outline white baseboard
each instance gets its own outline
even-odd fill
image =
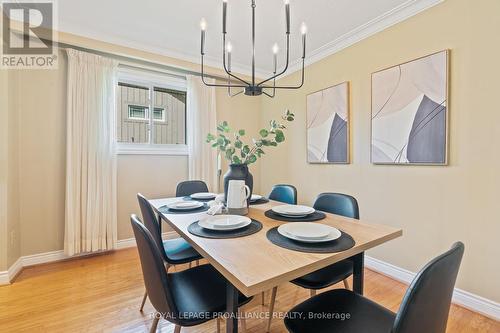
[[[453,300],[454,303],[479,313],[496,320],[500,320],[500,304],[491,300],[485,298],[457,288],[454,289]],[[0,285],[10,284],[18,273],[25,267],[67,259],[70,258],[61,251],[56,251],[20,257],[7,271],[0,272]],[[415,276],[415,273],[366,255],[365,260],[365,267],[388,276],[396,280],[409,285]],[[118,240],[115,249],[123,249],[137,246],[134,238]],[[162,234],[163,239],[170,239],[178,237],[175,232],[171,231]],[[86,254],[80,255],[85,256]]]
[[[118,240],[116,245],[116,249],[122,249],[136,246],[136,243],[135,238],[130,238],[128,239]],[[170,232],[166,232],[162,233],[162,237],[164,240],[179,237],[178,234],[173,231],[168,231]]]
[[[491,300],[485,298],[457,288],[455,287],[452,301],[456,304],[496,320],[500,320],[500,304]],[[406,284],[410,284],[416,274],[416,273],[410,271],[385,262],[365,255],[365,267],[385,275]]]
[[[69,256],[65,255],[63,250],[58,250],[49,252],[25,256],[20,257],[7,271],[0,272],[0,285],[10,284],[18,273],[25,267],[58,261],[71,258]],[[117,250],[126,248],[135,247],[136,243],[134,238],[130,238],[128,239],[118,240],[115,247]],[[162,234],[163,239],[171,239],[179,236],[174,231],[170,231]],[[91,254],[82,254],[71,257],[73,258],[89,255]]]

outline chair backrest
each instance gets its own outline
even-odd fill
[[[144,282],[149,299],[156,310],[164,315],[169,314],[177,314],[178,311],[169,288],[167,274],[160,253],[161,252],[156,245],[151,234],[145,226],[140,221],[136,215],[131,215],[131,222],[136,241],[140,259]]]
[[[423,332],[444,333],[446,328],[452,296],[462,257],[464,252],[464,243],[458,242],[453,245],[451,249],[443,254],[437,257],[427,264],[417,275],[406,292],[396,317],[392,332],[395,333],[419,333]]]
[[[142,194],[138,193],[137,196],[143,220],[145,226],[151,234],[156,245],[159,249],[163,251],[163,242],[160,230],[159,222],[158,222],[153,209],[148,201]],[[167,260],[165,252],[161,251],[161,255],[163,260]]]
[[[289,204],[293,204],[293,205],[297,204],[297,190],[293,185],[283,184],[277,184],[279,185],[274,185],[268,197],[271,200],[277,201]]]
[[[188,196],[194,193],[203,192],[208,192],[208,188],[205,182],[198,180],[189,180],[191,181],[186,181],[180,182],[177,186],[176,193],[176,197],[181,197]]]
[[[353,197],[349,195],[338,193],[321,193],[316,199],[313,205],[314,208],[318,210],[355,219],[359,219],[359,208],[357,200]]]

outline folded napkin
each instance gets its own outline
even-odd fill
[[[224,204],[216,201],[215,200],[213,201],[208,202],[209,210],[208,208],[207,214],[212,215],[222,214],[224,210]]]

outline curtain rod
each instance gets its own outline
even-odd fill
[[[150,68],[144,68],[152,71],[156,71],[159,73],[165,74],[164,70],[170,75],[184,78],[182,74],[186,75],[201,76],[201,72],[185,69],[163,64],[157,62],[146,60],[140,58],[122,55],[114,53],[92,49],[76,45],[60,42],[56,42],[42,38],[42,40],[62,49],[66,49],[70,48],[114,59],[120,61],[122,66],[137,68],[135,65],[142,65]],[[205,74],[205,77],[227,82],[227,77],[218,76],[218,75]],[[16,31],[15,34],[23,36],[23,33]],[[164,71],[158,71],[157,69],[160,69]]]

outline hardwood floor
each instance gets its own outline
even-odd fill
[[[151,322],[152,306],[147,302],[143,313],[138,311],[144,290],[136,248],[132,248],[108,254],[26,268],[17,278],[14,284],[0,287],[0,332],[148,332]],[[380,274],[366,270],[365,295],[396,312],[406,287],[406,286]],[[500,323],[458,306],[452,306],[447,332],[500,332]],[[309,296],[308,291],[289,284],[278,287],[275,311],[283,313]],[[269,292],[266,296],[266,305],[262,307],[260,296],[256,297],[246,308],[247,316],[260,317],[247,319],[247,333],[265,332],[266,319],[262,318],[268,312]],[[215,320],[193,328],[183,328],[181,332],[215,332],[216,328]],[[271,332],[286,332],[282,320],[275,318],[271,327]],[[158,327],[158,332],[173,332],[174,326],[162,319]],[[336,288],[344,287],[341,282]]]

